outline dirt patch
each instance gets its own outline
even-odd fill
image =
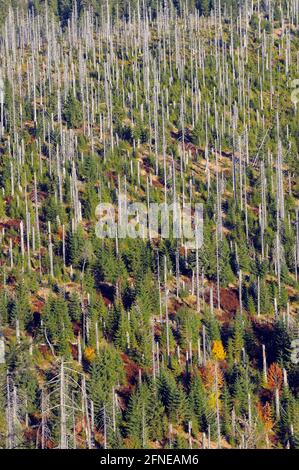
[[[118,389],[117,393],[120,399],[120,408],[125,409],[128,403],[133,390],[136,385],[138,381],[139,375],[139,368],[136,363],[129,358],[125,353],[121,353],[121,358],[123,362],[127,380],[127,385],[123,386]]]
[[[33,313],[38,313],[42,312],[43,309],[45,305],[45,301],[43,299],[39,298],[33,298],[31,302],[31,309]]]
[[[235,289],[220,288],[220,306],[222,311],[221,318],[224,321],[229,321],[236,313],[240,306],[239,302],[238,293]],[[204,294],[205,301],[209,306],[210,302],[210,291],[211,290],[207,289]],[[214,308],[217,304],[217,291],[216,286],[214,286],[213,293],[213,300]]]
[[[240,306],[239,301],[238,294],[235,290],[229,289],[221,289],[220,292],[220,305],[223,310],[229,313],[235,315]]]
[[[121,357],[124,364],[125,371],[127,379],[128,385],[132,387],[135,386],[138,381],[139,373],[139,369],[140,369],[135,362],[130,359],[125,353],[121,353]]]
[[[13,229],[20,230],[20,220],[16,219],[8,219],[10,220],[2,221],[0,224],[0,229],[4,228],[7,229]]]
[[[168,309],[169,315],[173,317],[182,305],[182,301],[181,300],[176,298],[177,297],[172,297],[169,303],[168,304]]]

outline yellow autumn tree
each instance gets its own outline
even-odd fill
[[[223,345],[221,341],[222,340],[214,340],[213,343],[212,348],[212,352],[215,359],[219,361],[223,361],[225,359],[226,355]]]
[[[211,361],[206,362],[206,366],[202,369],[201,374],[204,384],[207,390],[209,390],[209,391],[215,387],[215,364]],[[219,389],[221,389],[224,381],[223,374],[220,368],[218,368],[217,377],[217,384]]]
[[[95,359],[96,356],[94,348],[93,348],[89,346],[85,348],[84,353],[84,357],[86,361],[90,363],[91,362]]]
[[[201,374],[205,387],[208,392],[208,404],[211,409],[215,411],[216,405],[216,399],[218,399],[218,405],[221,409],[221,401],[220,403],[221,392],[224,382],[223,374],[221,370],[215,362],[209,361],[203,369],[202,368]],[[216,367],[217,369],[217,376],[216,373]],[[217,384],[216,381],[216,376],[217,378]]]

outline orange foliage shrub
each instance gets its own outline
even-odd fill
[[[274,425],[273,419],[271,406],[269,402],[268,402],[263,406],[259,403],[257,407],[259,416],[260,416],[262,422],[263,422],[265,429],[267,433],[271,431]]]
[[[267,378],[268,380],[268,387],[271,391],[276,389],[280,390],[282,386],[283,380],[283,374],[282,370],[277,363],[272,363],[268,370]]]

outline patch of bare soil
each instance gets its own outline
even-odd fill
[[[236,289],[220,288],[220,309],[221,307],[220,319],[224,322],[229,322],[236,313],[240,306],[239,302],[238,293]],[[210,289],[206,289],[204,295],[205,301],[209,306],[210,300]],[[214,285],[213,294],[213,302],[214,306],[217,305],[217,291]]]

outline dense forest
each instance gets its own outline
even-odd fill
[[[0,0],[0,433],[0,448],[16,449],[95,448],[213,449],[218,448],[299,448],[299,278],[298,154],[299,150],[299,0],[10,0]],[[185,238],[99,238],[96,233],[97,205],[103,203],[117,204],[119,194],[126,194],[126,201],[203,204],[203,246],[188,250]]]

